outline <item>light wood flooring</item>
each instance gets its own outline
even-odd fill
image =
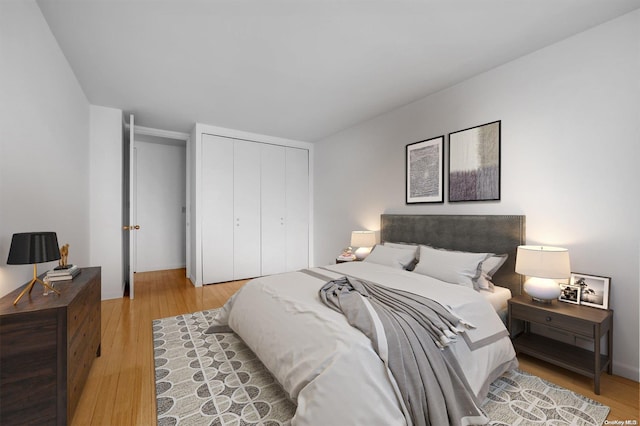
[[[156,424],[152,333],[151,324],[153,319],[168,317],[222,306],[226,300],[247,281],[240,281],[194,288],[186,277],[184,269],[138,273],[135,280],[135,299],[126,298],[102,301],[102,342],[101,357],[95,359],[71,425],[75,426],[98,425],[139,425],[144,426]],[[592,388],[592,380],[528,357],[520,356],[520,368],[612,407],[608,420],[639,420],[639,394],[640,384],[617,376],[602,375],[600,395],[594,395]]]

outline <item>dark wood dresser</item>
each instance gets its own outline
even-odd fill
[[[43,287],[36,283],[30,295],[25,295],[14,307],[13,302],[24,286],[19,288],[0,299],[0,424],[47,424],[66,425],[71,421],[94,357],[100,356],[101,332],[101,267],[82,268],[81,273],[71,281],[60,281],[55,283],[55,287],[61,294],[43,295]]]

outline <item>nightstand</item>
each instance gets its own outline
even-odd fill
[[[360,259],[346,260],[344,260],[336,258],[336,264],[352,262],[357,262],[361,261]]]
[[[594,392],[600,395],[600,374],[606,369],[608,374],[612,374],[613,330],[613,311],[555,301],[549,305],[533,301],[527,296],[517,296],[509,300],[508,307],[508,325],[516,352],[524,353],[594,379]],[[541,325],[574,338],[578,337],[594,341],[594,351],[589,350],[533,333],[530,328],[532,323]],[[517,335],[513,335],[515,321],[522,321],[525,329]],[[607,355],[601,355],[601,338],[607,333]]]

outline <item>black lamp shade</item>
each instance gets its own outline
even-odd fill
[[[32,232],[30,233],[17,233],[13,235],[9,254],[7,264],[32,264],[52,261],[60,259],[60,254],[56,232]]]

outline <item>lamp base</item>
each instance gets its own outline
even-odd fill
[[[356,257],[357,260],[361,261],[365,258],[370,254],[372,248],[370,247],[359,247],[354,253]]]
[[[560,287],[556,281],[552,279],[547,279],[534,277],[530,277],[524,284],[524,291],[536,302],[549,304],[560,296]]]
[[[30,283],[26,286],[18,296],[13,303],[15,306],[21,298],[28,292],[30,294],[32,290],[35,283],[38,282],[44,287],[51,291],[52,291],[59,295],[61,293],[37,277],[37,266],[38,265],[34,264],[34,274],[33,278]]]
[[[546,304],[551,305],[554,299],[543,299],[531,296],[532,301],[543,304]]]

